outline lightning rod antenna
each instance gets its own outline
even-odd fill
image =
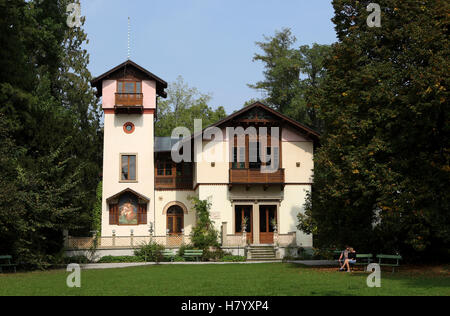
[[[129,61],[131,57],[131,24],[130,17],[128,17],[128,55],[127,57]]]

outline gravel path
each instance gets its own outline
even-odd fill
[[[134,267],[145,266],[152,266],[157,264],[155,263],[102,263],[98,264],[89,264],[81,265],[82,270],[93,270],[114,269]],[[173,262],[175,263],[168,262],[160,263],[160,265],[219,265],[242,264],[253,264],[276,263],[280,263],[280,261],[259,261],[253,262],[242,262],[236,263],[228,262],[224,263],[220,262]],[[288,263],[300,264],[308,266],[335,266],[337,265],[336,261],[325,261],[289,261]]]
[[[89,264],[81,265],[82,270],[108,269],[127,268],[131,267],[148,266],[152,266],[157,264],[155,263],[103,263],[99,264]],[[274,263],[280,263],[280,261],[266,261],[262,262],[236,262],[238,263],[230,262],[172,262],[167,262],[159,263],[159,265],[219,265],[242,264],[251,264]]]

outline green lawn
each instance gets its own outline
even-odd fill
[[[78,289],[69,289],[66,285],[66,279],[69,273],[62,271],[38,272],[0,275],[0,295],[75,295],[116,295],[123,296],[132,295],[165,296],[169,295],[180,296],[276,296],[325,295],[450,295],[450,279],[448,274],[422,275],[401,272],[393,275],[387,271],[382,274],[382,288],[373,289],[367,287],[366,282],[367,274],[359,273],[349,274],[313,269],[297,265],[281,264],[232,265],[165,265],[106,270],[90,270],[82,271],[82,287]]]

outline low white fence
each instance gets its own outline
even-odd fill
[[[97,243],[96,249],[127,249],[139,247],[143,244],[148,244],[151,240],[168,248],[179,248],[180,246],[190,244],[191,240],[189,236],[179,235],[181,236],[156,236],[152,237],[132,236],[126,236],[98,237],[96,241]],[[73,250],[88,250],[94,248],[95,241],[94,237],[87,238],[75,237],[69,237],[66,240],[66,249]],[[247,246],[247,241],[246,236],[240,235],[227,235],[223,236],[222,245],[224,247],[243,247]],[[282,234],[274,233],[274,245],[281,247],[285,247],[296,244],[296,233]]]

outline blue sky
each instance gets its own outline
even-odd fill
[[[94,77],[127,60],[127,19],[131,16],[132,40],[132,48],[131,59],[168,82],[173,82],[180,74],[189,85],[197,88],[204,93],[211,93],[213,97],[211,104],[213,107],[224,106],[228,114],[241,108],[244,102],[252,98],[262,97],[260,93],[247,87],[247,83],[255,83],[263,78],[263,64],[252,61],[253,55],[259,51],[254,42],[263,40],[263,35],[273,35],[275,31],[287,27],[291,28],[298,40],[297,46],[315,43],[330,44],[336,41],[336,36],[332,22],[333,10],[330,0],[159,0],[81,0],[82,15],[86,17],[85,29],[90,42],[86,47],[91,56],[89,69]]]

